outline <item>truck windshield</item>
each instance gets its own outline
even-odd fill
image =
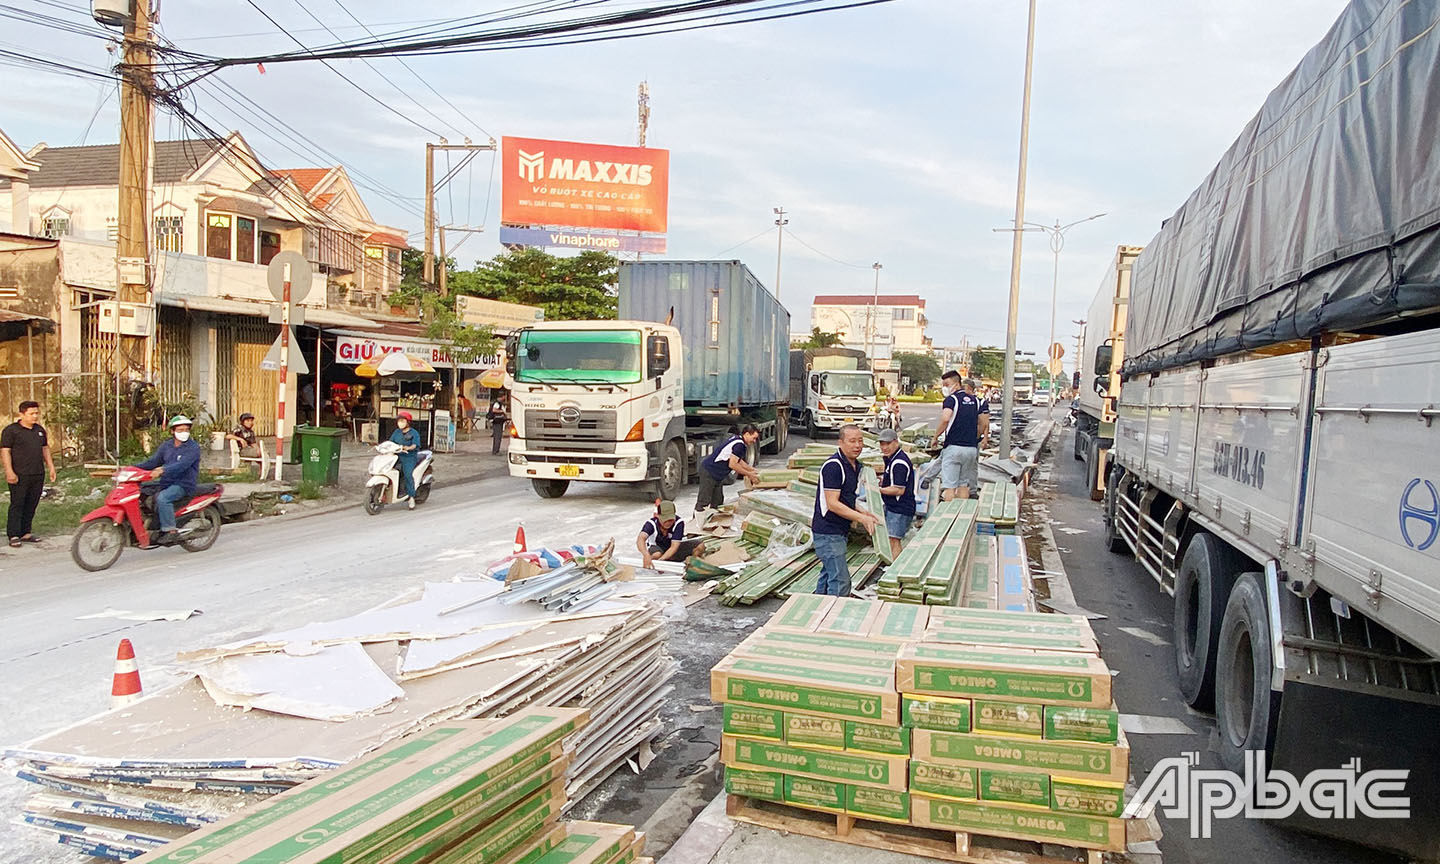
[[[515,359],[517,381],[536,383],[635,383],[641,379],[641,333],[633,330],[578,330],[574,331],[527,331],[522,333]]]
[[[821,377],[821,395],[833,396],[873,397],[875,393],[873,378],[868,374],[856,374],[824,373]]]

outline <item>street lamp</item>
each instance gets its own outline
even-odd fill
[[[781,257],[783,249],[783,238],[784,226],[788,225],[788,219],[785,218],[787,211],[781,206],[772,209],[777,218],[773,221],[777,228],[777,255],[775,289],[775,297],[778,302],[780,298]]]
[[[873,353],[873,349],[876,333],[876,321],[878,313],[878,286],[882,263],[877,262],[872,265],[875,272],[874,298],[870,311],[866,353],[871,365],[872,371],[875,367],[875,359]]]
[[[1026,222],[1024,230],[1038,230],[1046,232],[1049,236],[1050,246],[1054,255],[1054,273],[1052,281],[1052,301],[1049,348],[1047,346],[1047,358],[1055,343],[1056,310],[1058,294],[1058,265],[1060,253],[1064,246],[1066,232],[1077,225],[1103,217],[1106,213],[1101,213],[1062,226],[1057,218],[1054,226],[1041,225],[1037,223]],[[1054,374],[1050,372],[1051,382],[1051,398],[1047,406],[1047,419],[1052,419],[1055,397]]]

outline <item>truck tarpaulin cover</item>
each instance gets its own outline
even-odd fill
[[[667,225],[669,150],[511,137],[504,137],[501,146],[502,202],[501,220],[506,223],[655,232],[666,232]]]
[[[1357,0],[1349,5],[1327,35],[1274,91],[1210,175],[1163,227],[1135,262],[1126,337],[1126,374],[1148,372],[1325,332],[1360,328],[1440,305],[1440,25],[1440,4],[1426,0]]]

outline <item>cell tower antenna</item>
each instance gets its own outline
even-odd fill
[[[648,130],[650,118],[650,93],[648,81],[641,81],[638,86],[637,102],[638,106],[637,141],[639,147],[645,147],[647,143]]]

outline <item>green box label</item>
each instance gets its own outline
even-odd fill
[[[785,742],[790,745],[827,747],[839,750],[844,748],[846,721],[833,718],[816,717],[786,713],[785,718]]]
[[[1117,769],[1115,748],[1077,743],[1052,742],[930,732],[928,751],[923,754],[917,753],[917,757],[932,757],[985,763],[1080,777],[1108,777]]]
[[[973,703],[973,729],[977,731],[996,732],[1006,734],[1023,734],[1040,736],[1043,726],[1043,705],[1036,703],[1022,703],[975,699]]]
[[[865,784],[892,785],[891,764],[886,758],[820,750],[809,750],[764,742],[735,739],[735,758],[739,764],[786,772],[820,775],[824,779]]]
[[[883,714],[883,706],[880,698],[841,691],[749,680],[732,676],[728,681],[727,698],[731,700],[777,706],[810,712],[878,720]]]
[[[893,657],[854,654],[842,655],[822,650],[815,650],[760,641],[746,645],[739,649],[743,656],[773,657],[810,663],[823,663],[834,664],[857,668],[893,671],[896,661]]]
[[[911,736],[908,728],[847,721],[844,725],[844,746],[846,750],[893,755],[908,755],[911,748]]]
[[[1093,702],[1093,682],[1089,677],[1035,672],[1010,672],[992,669],[973,669],[957,665],[933,666],[917,664],[913,666],[917,689],[936,690],[946,693],[986,695],[1052,701]]]
[[[977,769],[924,762],[917,760],[911,760],[909,776],[909,787],[911,792],[928,794],[960,799],[973,799],[977,797],[978,792],[976,776]]]
[[[1051,808],[1057,811],[1107,817],[1120,817],[1125,806],[1125,792],[1122,786],[1104,786],[1077,783],[1060,778],[1051,778]]]
[[[1109,744],[1117,743],[1119,732],[1119,714],[1116,710],[1062,706],[1047,706],[1044,713],[1044,738],[1056,740],[1070,740]]]
[[[726,766],[725,771],[725,786],[727,794],[743,796],[778,802],[783,800],[783,775],[777,772],[755,771]]]
[[[941,698],[930,699],[920,696],[905,695],[903,699],[903,722],[906,727],[961,733],[971,731],[971,703],[967,700],[948,700]]]
[[[854,785],[846,787],[845,810],[852,815],[863,816],[890,821],[908,823],[910,816],[910,797],[908,793]]]
[[[784,713],[780,710],[742,706],[726,703],[723,709],[723,732],[736,735],[766,738],[779,741],[784,739]]]
[[[1111,836],[1109,820],[1075,814],[1013,809],[1005,805],[988,805],[983,803],[926,799],[912,799],[912,808],[923,811],[930,824],[982,833],[1018,834],[1033,838],[1108,846]]]
[[[1042,774],[981,769],[979,773],[979,797],[983,800],[1017,803],[1046,807],[1050,806],[1050,779],[1048,775]]]
[[[845,804],[845,784],[828,781],[785,775],[783,779],[783,792],[785,802],[798,805],[834,811],[843,811]]]

